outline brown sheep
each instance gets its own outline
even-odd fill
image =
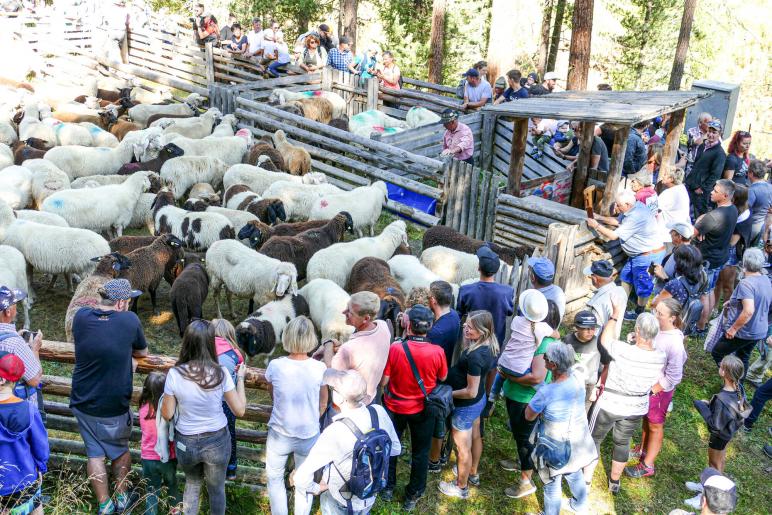
[[[344,115],[340,117],[332,119],[328,124],[332,127],[349,132],[349,121],[348,116]]]
[[[332,120],[333,106],[329,99],[319,96],[318,97],[304,98],[288,102],[279,108],[295,114],[298,114],[308,119],[322,123],[327,124]]]
[[[23,82],[8,78],[4,77],[0,77],[0,85],[4,86],[8,86],[15,89],[26,89],[32,93],[36,93],[32,85],[26,82]]]
[[[14,165],[20,165],[25,161],[29,159],[42,159],[47,151],[47,150],[36,148],[45,144],[46,142],[37,138],[30,138],[25,141],[18,141],[13,144],[12,150],[14,157]],[[36,140],[33,143],[32,140]]]
[[[170,159],[184,155],[184,151],[179,147],[173,143],[169,143],[160,149],[158,156],[153,159],[139,163],[126,163],[118,170],[117,175],[130,175],[139,171],[152,171],[158,173],[165,162]]]
[[[101,120],[99,116],[92,115],[80,114],[68,112],[57,112],[52,113],[52,117],[63,122],[77,123],[86,122],[92,123],[96,125],[101,127]]]
[[[271,226],[261,221],[250,221],[238,231],[238,240],[249,239],[250,247],[258,251],[266,241],[275,236],[293,236],[309,230],[325,226],[328,220],[315,220],[310,221],[287,223],[283,223]]]
[[[285,133],[281,130],[277,130],[273,136],[273,141],[276,148],[285,158],[286,167],[286,171],[292,175],[304,175],[311,171],[311,157],[308,151],[302,147],[293,145],[288,142]]]
[[[114,135],[120,142],[130,132],[140,130],[143,128],[138,124],[117,118],[114,114],[109,111],[104,111],[99,114],[101,122],[100,127]]]
[[[159,236],[120,236],[109,241],[109,245],[112,252],[124,255],[127,255],[136,250],[153,244]],[[180,273],[175,268],[175,263],[168,263],[164,271],[164,280],[170,285],[174,284],[175,277]]]
[[[515,259],[522,261],[525,257],[531,255],[534,249],[527,245],[522,245],[515,248],[503,247],[494,243],[489,243],[469,237],[460,233],[449,227],[437,225],[429,228],[424,234],[423,239],[423,250],[436,246],[443,246],[463,252],[475,254],[480,247],[487,244],[503,261],[512,266]]]
[[[208,294],[209,278],[203,263],[203,259],[196,257],[186,257],[180,260],[182,270],[170,291],[171,306],[178,326],[180,336],[182,336],[191,319],[203,317],[203,304]]]
[[[366,257],[358,261],[352,268],[346,291],[352,294],[362,291],[370,291],[376,294],[381,300],[381,304],[377,318],[387,321],[391,321],[393,329],[399,327],[397,318],[400,312],[404,311],[406,299],[403,291],[390,272],[389,264],[381,259],[373,257]]]
[[[258,167],[259,157],[265,155],[269,157],[277,171],[286,171],[286,166],[284,158],[281,153],[274,148],[271,139],[267,137],[263,137],[256,142],[250,150],[246,158],[246,163],[250,164]]]
[[[130,252],[127,257],[132,264],[131,268],[120,273],[118,277],[128,279],[133,288],[150,294],[154,314],[158,316],[158,311],[156,299],[156,292],[159,284],[169,266],[173,268],[179,258],[183,258],[182,241],[170,234],[165,234],[157,237],[151,245]],[[132,311],[137,312],[138,296],[132,302]]]

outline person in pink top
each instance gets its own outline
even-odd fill
[[[218,362],[221,366],[225,367],[235,382],[236,378],[236,368],[245,361],[237,344],[234,327],[228,320],[222,319],[215,319],[211,321],[215,334],[215,349],[217,356]],[[222,403],[224,413],[228,422],[228,428],[231,439],[231,448],[230,457],[226,472],[226,480],[234,480],[236,477],[237,463],[236,428],[236,417],[225,402]]]
[[[651,388],[648,414],[644,417],[641,443],[631,454],[640,456],[638,465],[625,467],[625,474],[633,478],[648,477],[655,475],[654,463],[661,449],[664,437],[664,424],[676,386],[682,381],[684,365],[687,359],[687,355],[684,344],[684,335],[680,329],[681,323],[681,304],[671,296],[659,302],[654,309],[654,314],[659,324],[660,330],[654,340],[655,349],[665,352],[666,362],[661,376],[656,384]]]
[[[630,182],[630,186],[635,195],[636,201],[640,202],[648,207],[655,216],[658,212],[658,196],[652,184],[652,173],[645,167],[638,172],[627,177]]]
[[[182,502],[176,476],[177,463],[174,444],[168,440],[168,433],[162,434],[164,442],[158,442],[157,412],[160,399],[162,395],[167,374],[160,372],[151,372],[146,378],[138,404],[139,408],[139,423],[141,431],[141,458],[143,479],[147,482],[146,503],[145,513],[149,515],[156,515],[158,511],[158,493],[163,486],[167,489],[170,505],[175,506]],[[162,452],[162,456],[156,449]]]
[[[451,109],[446,109],[442,112],[441,121],[446,130],[443,137],[443,149],[441,156],[449,156],[455,159],[466,162],[470,164],[474,164],[473,160],[474,142],[472,131],[467,125],[458,121],[458,112]]]

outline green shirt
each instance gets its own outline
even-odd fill
[[[533,386],[526,386],[506,379],[503,386],[503,392],[505,397],[516,402],[529,403],[536,393],[536,388]],[[551,337],[545,337],[534,354],[534,357],[540,355],[545,354],[548,346],[552,342],[557,340]],[[547,383],[551,382],[551,372],[548,370],[543,383]]]

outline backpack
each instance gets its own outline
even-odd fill
[[[372,429],[364,433],[348,417],[340,420],[357,438],[352,454],[352,464],[350,476],[341,492],[345,489],[350,495],[347,501],[348,514],[353,512],[351,497],[355,496],[361,499],[367,499],[376,495],[385,488],[387,483],[389,462],[391,451],[391,438],[385,430],[379,428],[377,411],[371,406],[367,407],[370,416]]]
[[[467,83],[466,79],[462,79],[459,83],[456,88],[456,97],[457,97],[463,100],[465,91],[466,83]]]
[[[685,336],[692,334],[696,328],[696,324],[701,316],[703,308],[701,298],[707,284],[707,275],[703,269],[700,280],[696,285],[690,285],[682,275],[677,278],[687,293],[687,298],[682,305],[681,317],[683,324],[683,332]]]

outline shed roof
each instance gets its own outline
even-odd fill
[[[482,111],[503,115],[518,117],[530,117],[535,116],[554,119],[567,119],[581,121],[605,122],[623,125],[630,125],[694,105],[699,99],[712,95],[710,91],[565,91],[484,107]]]

